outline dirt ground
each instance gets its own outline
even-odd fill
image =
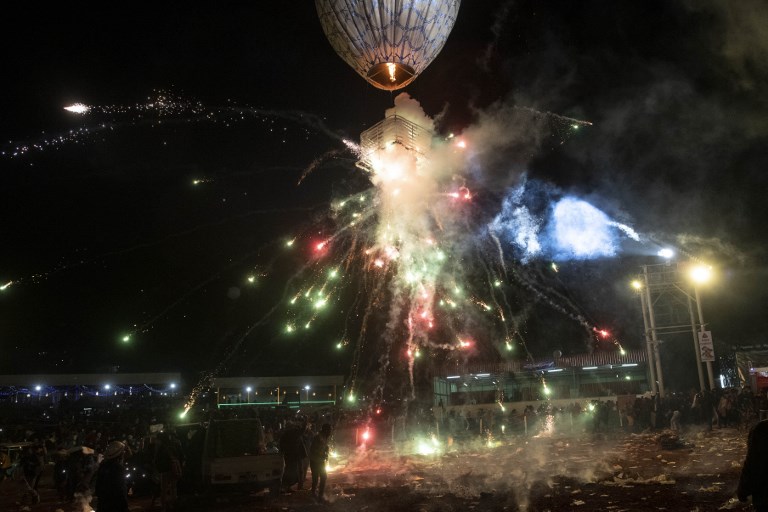
[[[500,441],[480,441],[443,447],[441,452],[424,455],[423,443],[415,440],[393,446],[387,443],[376,443],[364,449],[336,447],[338,455],[332,459],[327,491],[328,503],[316,503],[307,490],[287,492],[275,498],[263,493],[251,495],[210,497],[196,496],[183,497],[180,508],[192,511],[254,511],[279,512],[332,509],[347,512],[412,511],[420,512],[457,511],[628,511],[661,510],[680,511],[749,510],[748,506],[732,501],[746,449],[746,430],[716,429],[710,432],[689,431],[676,438],[660,433],[598,435],[585,433],[577,435],[550,433],[528,438],[519,437]],[[40,484],[42,502],[34,505],[25,502],[21,488],[6,481],[0,488],[0,511],[7,512],[89,512],[90,506],[60,503],[48,473]],[[155,511],[146,497],[131,497],[131,510],[145,512]]]

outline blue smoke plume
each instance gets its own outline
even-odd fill
[[[508,191],[502,203],[501,211],[487,226],[494,235],[515,247],[524,263],[536,258],[548,258],[562,260],[584,260],[615,256],[620,249],[622,240],[628,237],[638,242],[641,238],[631,227],[613,220],[606,214],[586,201],[573,196],[555,197],[556,193],[525,183]]]

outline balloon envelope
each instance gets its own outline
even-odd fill
[[[385,90],[396,90],[412,82],[433,60],[443,47],[456,19],[461,0],[315,0],[319,18],[325,34],[339,56],[372,85]]]

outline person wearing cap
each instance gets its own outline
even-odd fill
[[[320,433],[316,434],[311,443],[309,457],[312,476],[312,485],[311,490],[313,495],[315,495],[318,501],[325,502],[324,492],[327,480],[327,473],[326,466],[329,454],[329,440],[331,433],[331,425],[326,423],[322,425]]]
[[[96,512],[128,512],[127,484],[123,464],[123,459],[126,448],[125,444],[119,441],[113,441],[107,446],[103,455],[103,459],[98,469],[96,480],[95,493],[98,500]]]

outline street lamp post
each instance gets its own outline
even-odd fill
[[[250,403],[250,394],[252,390],[252,388],[251,386],[247,386],[246,389],[247,395],[247,399],[246,403]]]
[[[701,332],[704,332],[705,328],[705,325],[702,311],[702,307],[699,293],[698,286],[694,286],[695,299],[697,306],[699,320]],[[710,389],[715,390],[712,362],[710,361],[706,361],[706,365]]]
[[[306,402],[309,402],[309,390],[312,388],[308,385],[306,385],[305,384],[304,389],[306,392]]]
[[[711,274],[711,268],[703,265],[697,265],[690,270],[690,275],[694,283],[694,294],[697,307],[700,329],[700,333],[705,333],[705,324],[703,316],[702,307],[698,285],[709,281]],[[711,390],[715,390],[712,362],[708,360],[706,363],[709,385]]]
[[[700,391],[705,391],[705,384],[700,357],[700,349],[698,336],[698,332],[697,332],[691,297],[686,293],[688,304],[693,339],[695,351],[695,358],[700,388]],[[698,300],[696,300],[696,301],[698,305]]]
[[[643,266],[643,270],[647,309],[650,327],[650,331],[654,354],[655,360],[657,379],[658,377],[658,386],[659,398],[665,398],[664,382],[660,357],[659,343],[656,330],[656,325],[652,299],[650,291],[648,270],[647,266]]]
[[[644,324],[644,332],[646,343],[648,362],[648,366],[650,374],[651,386],[651,391],[655,396],[658,392],[658,387],[656,377],[656,370],[654,362],[655,358],[654,359],[653,343],[649,335],[648,317],[646,308],[644,291],[642,290],[643,284],[638,280],[634,280],[632,285],[639,293]]]

